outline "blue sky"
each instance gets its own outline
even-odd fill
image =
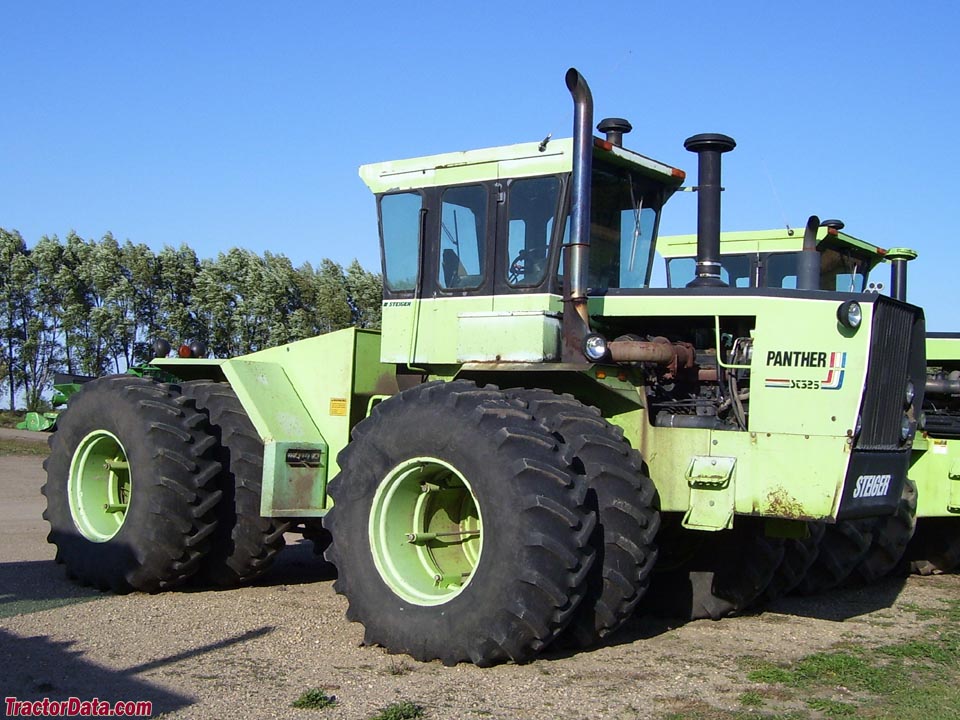
[[[549,3],[93,2],[8,2],[0,5],[3,60],[0,69],[0,227],[19,230],[31,245],[44,234],[98,236],[107,232],[155,247],[186,242],[208,257],[234,246],[285,253],[297,263],[327,258],[379,268],[374,202],[356,172],[361,163],[570,135],[572,109],[562,76],[570,65],[580,68],[593,89],[597,117],[624,116],[635,125],[627,146],[695,174],[695,158],[682,148],[684,138],[698,132],[724,132],[736,138],[739,148],[725,157],[723,230],[802,226],[808,214],[843,218],[850,233],[884,246],[913,246],[921,255],[912,267],[909,298],[927,309],[928,329],[960,331],[949,304],[955,281],[956,245],[948,224],[957,190],[953,175],[960,162],[957,138],[960,4],[952,2],[780,2],[588,3],[560,1]],[[695,195],[683,193],[665,206],[662,233],[695,231]]]

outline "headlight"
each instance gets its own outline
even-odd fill
[[[901,441],[906,442],[909,438],[912,430],[910,418],[905,415],[902,417],[901,428]]]
[[[905,403],[907,407],[910,407],[913,403],[915,396],[915,388],[914,384],[912,380],[907,381],[905,396]]]
[[[838,321],[845,327],[855,330],[860,326],[862,319],[862,310],[860,304],[854,300],[843,302],[839,307],[837,313]]]
[[[588,360],[595,362],[602,360],[607,354],[608,349],[606,339],[602,336],[595,333],[591,333],[584,338],[583,345],[583,351]]]

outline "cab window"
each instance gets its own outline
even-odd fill
[[[549,244],[555,220],[560,186],[559,180],[553,176],[518,180],[511,183],[509,187],[508,206],[509,210],[506,277],[509,285],[516,287],[540,285],[547,270]]]
[[[786,253],[784,254],[772,254],[768,256],[766,261],[765,282],[765,287],[776,288],[795,289],[797,285],[797,253]]]
[[[384,283],[388,290],[398,292],[415,290],[418,276],[420,212],[422,205],[422,196],[418,193],[411,192],[385,195],[380,198],[380,211],[383,257]]]
[[[486,236],[487,210],[487,190],[479,185],[447,188],[442,195],[440,220],[439,265],[438,284],[441,289],[475,288],[482,284],[484,269],[484,244]]]
[[[860,293],[864,291],[866,262],[850,253],[843,253],[833,249],[821,249],[821,289]]]
[[[869,263],[854,254],[820,246],[818,251],[820,255],[820,271],[819,286],[821,290],[859,293],[864,291],[866,274],[869,270]],[[769,255],[766,261],[766,273],[765,286],[773,288],[788,288],[792,289],[797,287],[797,269],[799,257],[798,251],[790,253],[777,253]]]
[[[614,288],[641,288],[647,286],[653,251],[653,241],[657,220],[657,213],[653,201],[658,196],[648,180],[629,170],[595,162],[591,190],[591,205],[590,250],[588,284],[593,291]]]

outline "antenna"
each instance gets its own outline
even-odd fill
[[[761,161],[766,175],[770,184],[771,189],[779,210],[784,225],[787,231],[788,236],[792,237],[795,231],[790,227],[779,195],[775,184],[767,164],[765,157],[761,156]]]

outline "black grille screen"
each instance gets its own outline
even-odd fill
[[[901,447],[901,428],[904,415],[905,390],[908,377],[912,379],[919,394],[925,382],[924,374],[914,378],[918,367],[924,368],[923,342],[924,326],[921,312],[911,306],[878,297],[875,304],[870,355],[862,413],[862,428],[856,444],[857,449],[870,450],[897,449]],[[913,357],[918,351],[921,358]]]

